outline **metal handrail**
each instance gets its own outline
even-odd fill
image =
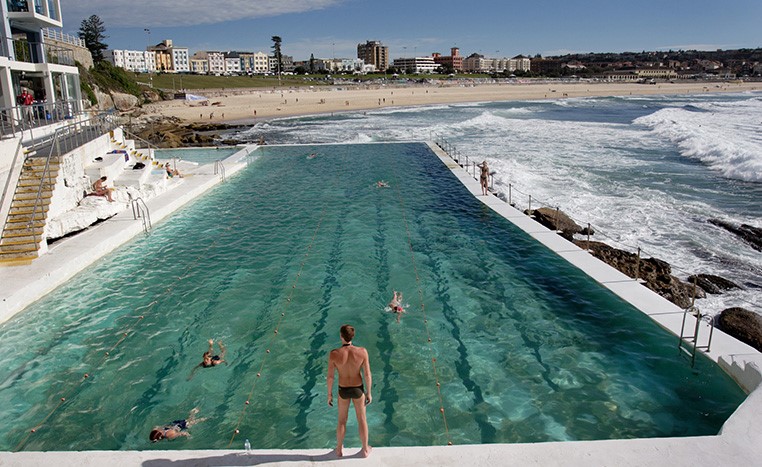
[[[50,175],[50,161],[53,156],[54,149],[59,156],[85,144],[95,139],[110,130],[107,125],[114,123],[107,118],[95,117],[84,122],[76,122],[71,125],[57,129],[52,138],[52,143],[48,152],[33,206],[30,220],[27,224],[27,228],[31,230],[34,224],[37,211],[41,204],[43,188],[46,182],[51,185],[52,190],[53,179]],[[63,140],[63,152],[62,149],[62,136],[68,136],[73,135],[73,139]],[[38,236],[33,234],[35,238]]]
[[[134,220],[141,219],[143,225],[144,233],[148,234],[152,228],[152,225],[150,217],[150,212],[145,202],[141,197],[133,198],[132,194],[129,194],[129,197],[133,213]]]
[[[155,151],[160,148],[156,145],[145,139],[127,130],[126,128],[122,127],[122,130],[125,135],[134,141],[139,141],[146,145],[149,151],[149,158],[154,160]]]
[[[5,136],[15,136],[19,133],[36,128],[63,121],[70,120],[86,112],[83,100],[61,100],[55,102],[34,104],[27,106],[22,105],[7,107],[0,107],[0,135]]]
[[[3,191],[1,196],[0,194],[0,214],[5,212],[4,206],[7,195],[13,176],[18,157],[21,152],[22,146],[22,142],[20,138],[13,158],[9,169],[9,173],[4,186]],[[5,220],[5,215],[0,220],[0,227],[4,226]],[[8,210],[10,213],[10,208]]]
[[[214,166],[214,175],[220,175],[223,182],[226,180],[225,168],[222,162],[222,160],[216,160]]]

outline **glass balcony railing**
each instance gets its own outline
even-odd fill
[[[0,53],[4,56],[16,61],[31,63],[51,63],[71,66],[75,66],[75,59],[73,50],[40,42],[31,42],[21,39],[14,39],[2,37],[0,49]]]

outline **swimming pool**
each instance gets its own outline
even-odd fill
[[[170,149],[156,149],[154,153],[155,159],[165,160],[175,158],[179,158],[186,161],[204,164],[213,163],[218,160],[222,160],[234,154],[241,149],[237,147],[206,147],[204,148],[192,148]]]
[[[249,168],[169,220],[104,260],[102,269],[86,271],[0,328],[0,364],[10,372],[0,380],[0,401],[6,409],[6,422],[0,430],[0,449],[53,450],[226,448],[236,428],[235,448],[248,438],[254,448],[320,448],[334,445],[335,411],[325,404],[326,352],[339,344],[338,327],[347,321],[357,328],[356,344],[368,347],[374,376],[374,401],[368,411],[373,446],[427,445],[702,435],[716,433],[745,395],[718,367],[702,358],[694,371],[677,353],[677,339],[472,198],[445,167],[421,144],[268,147],[256,153]],[[208,420],[192,428],[193,438],[155,445],[146,442],[150,428],[184,416],[197,405]],[[210,338],[224,340],[230,365],[200,370],[188,381]],[[399,324],[384,309],[393,289],[404,291],[409,311]],[[431,360],[434,356],[448,425],[443,424]],[[346,444],[359,445],[352,420]],[[385,190],[373,187],[381,178],[392,185]],[[32,436],[28,430],[51,416]]]

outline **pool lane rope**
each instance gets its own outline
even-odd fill
[[[37,432],[64,404],[72,399],[85,382],[91,378],[96,370],[100,369],[110,358],[112,354],[130,335],[134,330],[145,318],[146,314],[153,310],[154,306],[159,303],[159,299],[155,298],[150,302],[134,310],[135,312],[146,311],[137,316],[134,316],[134,321],[123,331],[119,334],[119,338],[116,341],[101,357],[91,370],[83,374],[79,381],[62,396],[55,405],[41,421],[28,430],[26,434],[13,450],[15,452],[20,451],[25,445],[31,436]],[[209,244],[208,248],[186,267],[185,271],[178,276],[158,297],[169,296],[175,285],[187,277],[189,271],[196,266],[201,259],[207,257],[209,252],[217,242],[217,238]],[[230,225],[228,229],[233,228]]]
[[[393,168],[394,178],[394,186],[400,205],[403,221],[405,228],[411,261],[416,280],[416,284],[420,303],[420,307],[426,332],[427,342],[431,357],[432,369],[439,401],[439,410],[441,414],[448,446],[453,445],[448,426],[444,405],[444,399],[441,388],[441,384],[437,368],[437,360],[428,323],[420,276],[417,267],[411,234],[405,210],[405,203],[399,187],[399,179],[397,175],[396,169]]]
[[[262,376],[264,371],[267,358],[271,353],[272,345],[279,334],[279,329],[285,317],[289,306],[295,293],[307,259],[313,247],[324,218],[326,207],[323,207],[320,216],[309,243],[307,249],[304,254],[298,271],[290,288],[289,294],[285,301],[281,306],[281,311],[274,329],[269,335],[256,376],[244,404],[230,439],[228,446],[229,449],[235,440],[236,436],[240,433],[240,428],[244,420],[258,382]]]

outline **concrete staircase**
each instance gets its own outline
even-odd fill
[[[13,262],[31,260],[38,257],[41,249],[46,247],[43,236],[47,215],[59,169],[59,159],[55,157],[51,158],[48,173],[45,173],[46,158],[31,156],[25,160],[13,198],[8,216],[0,238],[0,262]],[[35,210],[34,206],[41,186],[42,188],[38,204]]]

